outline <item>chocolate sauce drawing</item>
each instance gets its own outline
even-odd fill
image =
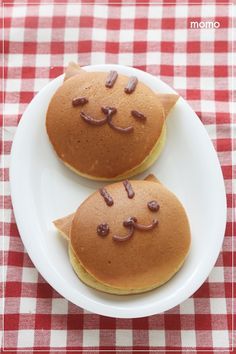
[[[111,107],[107,106],[101,108],[103,113],[106,114],[107,118],[107,122],[109,126],[115,130],[119,131],[123,133],[128,133],[134,130],[132,126],[126,127],[125,128],[119,127],[114,124],[112,120],[113,115],[117,112],[117,109],[115,107]]]
[[[80,114],[81,118],[87,123],[91,125],[97,126],[101,126],[107,123],[111,128],[122,133],[129,133],[134,130],[134,126],[123,127],[117,126],[113,121],[113,117],[117,112],[117,108],[108,106],[104,106],[106,107],[101,107],[102,112],[107,116],[103,119],[97,119],[93,117],[87,113],[81,110]],[[130,94],[134,91],[137,85],[138,81],[137,77],[131,76],[125,88],[124,89],[125,93]],[[105,86],[108,88],[112,88],[119,74],[113,70],[109,72],[109,73],[106,79]],[[90,101],[85,97],[75,97],[72,101],[72,105],[75,107],[84,105]],[[131,110],[131,115],[136,119],[140,121],[145,121],[146,119],[144,114],[136,110]]]
[[[127,180],[125,180],[124,182],[123,180],[123,184],[127,193],[128,197],[128,198],[132,199],[133,198],[135,194],[129,181]]]
[[[113,71],[110,71],[108,75],[106,80],[105,85],[108,88],[112,88],[118,76],[118,73],[117,72],[112,70]]]
[[[129,231],[127,235],[123,236],[118,235],[114,235],[112,236],[113,240],[118,241],[125,241],[129,239],[133,236],[135,229],[145,231],[151,230],[158,225],[158,220],[156,219],[153,220],[151,224],[147,225],[139,224],[137,218],[135,217],[129,217],[128,219],[123,222],[124,227],[130,228],[129,229]]]
[[[89,115],[84,112],[80,112],[80,115],[83,120],[87,123],[91,125],[101,126],[107,123],[107,117],[103,119],[99,120],[95,119],[91,116]]]
[[[104,199],[104,200],[108,206],[112,206],[114,203],[113,199],[112,198],[105,188],[102,188],[99,190],[101,195]]]
[[[122,223],[124,227],[129,229],[128,233],[124,236],[120,235],[112,235],[113,240],[122,242],[130,239],[133,235],[135,230],[146,231],[153,230],[158,224],[158,219],[153,219],[151,223],[147,225],[139,223],[136,217],[132,216],[127,219]],[[112,206],[114,202],[112,198],[105,188],[99,190],[101,195],[104,199],[107,205]],[[97,234],[101,236],[105,236],[109,234],[109,229],[108,224],[104,223],[97,226]],[[132,199],[135,195],[135,194],[129,181],[125,180],[123,184],[127,193],[128,198]],[[147,203],[149,209],[154,212],[158,212],[160,207],[156,200],[152,200]]]
[[[89,100],[85,97],[76,97],[72,100],[72,104],[74,107],[81,106],[82,106],[89,102]]]
[[[140,112],[136,110],[131,110],[131,115],[136,119],[140,121],[146,121],[146,117]]]
[[[138,83],[138,79],[134,76],[131,76],[129,79],[129,80],[125,88],[124,87],[124,92],[128,94],[130,94],[134,92],[136,87]]]
[[[99,225],[98,224],[97,230],[97,234],[100,236],[107,236],[109,233],[109,227],[107,223],[103,223]]]
[[[158,201],[153,200],[149,202],[148,201],[147,205],[150,210],[154,212],[157,212],[158,211],[160,207],[158,203],[156,202]]]

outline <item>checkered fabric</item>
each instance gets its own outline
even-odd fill
[[[231,69],[232,27],[230,15],[232,11],[230,4],[207,4],[153,4],[147,2],[102,4],[96,3],[38,3],[4,3],[3,14],[5,107],[3,153],[5,164],[0,171],[3,190],[1,205],[5,211],[1,217],[4,224],[4,251],[5,297],[3,342],[5,350],[30,350],[79,351],[87,349],[91,352],[106,350],[110,352],[120,350],[125,352],[142,350],[166,353],[170,349],[184,354],[188,349],[224,353],[229,353],[231,345],[232,315],[232,244],[233,234],[232,161],[232,141],[230,121],[232,73]],[[223,247],[216,264],[207,280],[193,296],[178,306],[164,313],[139,319],[124,319],[108,318],[87,312],[64,299],[40,276],[26,253],[15,223],[11,202],[9,180],[10,153],[13,137],[22,114],[34,95],[51,80],[61,74],[69,61],[78,62],[82,65],[109,63],[117,63],[136,67],[162,79],[187,100],[205,126],[217,151],[224,177],[227,194],[228,218]],[[191,21],[214,21],[220,23],[217,29],[191,28]]]

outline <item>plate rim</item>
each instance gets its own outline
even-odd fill
[[[19,208],[21,202],[18,198],[16,187],[16,178],[17,172],[15,163],[17,154],[18,140],[22,130],[26,124],[25,119],[29,108],[39,96],[43,94],[50,85],[57,80],[59,81],[65,75],[62,74],[47,83],[34,97],[29,103],[21,117],[20,121],[18,125],[13,139],[11,151],[11,158],[9,172],[9,177],[11,192],[11,197],[16,223],[24,246],[29,256],[37,270],[50,285],[62,296],[68,300],[88,311],[92,311],[97,314],[110,317],[123,318],[135,318],[153,315],[170,309],[184,301],[192,295],[204,282],[213,268],[221,249],[224,238],[224,234],[227,218],[227,209],[225,187],[222,171],[217,154],[214,148],[211,140],[204,126],[196,114],[185,99],[181,98],[190,108],[205,132],[213,153],[215,154],[216,166],[221,182],[222,198],[224,213],[221,224],[222,228],[221,232],[222,236],[220,240],[218,240],[219,245],[218,250],[211,258],[211,260],[208,264],[207,270],[195,284],[190,288],[185,289],[185,292],[178,295],[175,298],[174,304],[169,307],[167,303],[166,306],[158,306],[158,311],[156,311],[153,303],[138,309],[135,314],[133,310],[122,309],[121,303],[119,303],[119,307],[116,307],[100,303],[98,307],[96,302],[82,294],[81,295],[79,303],[74,300],[73,294],[69,293],[65,288],[63,289],[54,282],[51,274],[45,274],[45,269],[41,264],[36,254],[29,245],[29,241],[26,236],[25,223],[23,222]],[[134,72],[138,71],[142,75],[149,76],[165,85],[168,92],[177,92],[159,78],[141,70],[132,67],[116,64],[101,64],[97,65],[89,65],[82,68],[94,71],[106,71],[114,69],[121,70],[125,68]],[[52,268],[52,264],[49,262],[50,267]]]

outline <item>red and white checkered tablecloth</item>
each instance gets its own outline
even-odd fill
[[[232,132],[234,126],[230,124],[232,72],[231,61],[232,38],[231,5],[226,3],[196,4],[172,4],[129,2],[107,4],[103,2],[62,3],[38,1],[33,3],[5,2],[3,12],[5,109],[4,126],[3,156],[5,163],[1,170],[1,181],[3,188],[1,203],[4,213],[0,221],[4,223],[4,249],[5,299],[3,344],[5,350],[41,350],[58,352],[81,351],[86,349],[91,353],[104,350],[110,352],[120,350],[126,352],[144,350],[164,353],[170,350],[185,354],[190,349],[194,351],[229,353],[232,342],[232,264],[233,215],[232,178]],[[161,78],[187,100],[204,124],[217,151],[222,168],[227,194],[228,218],[223,247],[216,264],[208,279],[194,295],[180,305],[164,313],[139,319],[124,319],[108,318],[87,312],[62,298],[38,273],[25,250],[18,232],[11,203],[9,177],[10,150],[15,131],[22,114],[34,95],[51,80],[61,74],[69,61],[75,61],[83,65],[109,63],[117,63],[136,67]],[[191,21],[215,21],[217,29],[191,28]]]

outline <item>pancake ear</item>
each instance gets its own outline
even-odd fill
[[[173,94],[163,94],[157,93],[156,95],[157,97],[161,102],[163,106],[165,114],[165,119],[166,119],[169,113],[176,103],[179,97],[179,95]]]
[[[81,69],[80,65],[76,63],[72,62],[69,62],[69,63],[65,71],[64,81],[65,81],[74,76],[78,74],[82,71],[84,70],[82,69]]]
[[[145,181],[149,181],[159,183],[160,185],[161,182],[157,179],[155,175],[151,174],[150,174],[144,178]]]
[[[73,213],[61,218],[54,221],[53,222],[53,223],[61,235],[67,240],[69,240],[70,236],[70,231],[72,222],[74,215],[74,213]]]

